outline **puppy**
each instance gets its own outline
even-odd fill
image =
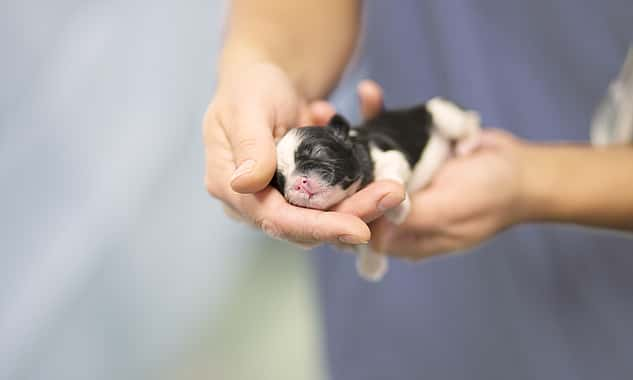
[[[462,109],[453,103],[441,98],[434,98],[425,103],[411,108],[386,111],[354,128],[341,115],[335,115],[326,126],[313,126],[291,129],[277,143],[277,169],[271,185],[278,189],[290,203],[297,206],[325,210],[332,207],[373,181],[389,179],[404,184],[408,192],[419,190],[429,183],[433,175],[445,160],[450,157],[455,141],[465,147],[474,146],[480,129],[480,117],[476,112]],[[360,276],[371,281],[380,281],[389,267],[385,256],[373,252],[366,246],[360,246],[358,250],[357,269]],[[402,223],[411,209],[408,195],[402,204],[386,213],[386,217],[394,224]]]

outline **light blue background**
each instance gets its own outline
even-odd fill
[[[256,333],[262,322],[300,312],[299,323],[293,324],[281,342],[298,342],[297,356],[314,347],[314,336],[310,293],[306,291],[305,267],[281,254],[270,256],[289,276],[279,273],[279,280],[295,285],[295,293],[278,291],[273,302],[241,306],[240,296],[246,294],[253,301],[252,288],[267,292],[276,281],[265,273],[276,273],[264,259],[251,269],[250,262],[262,253],[289,248],[263,243],[261,234],[226,219],[219,204],[207,195],[203,182],[204,163],[201,136],[201,118],[214,89],[215,61],[220,44],[224,3],[219,1],[15,1],[0,5],[0,258],[0,379],[128,379],[185,378],[168,373],[186,367],[194,373],[201,369],[209,377],[230,376],[233,367],[247,378],[249,367],[258,369],[263,378],[279,372],[280,364],[265,355],[255,356],[249,351],[262,352],[256,341],[270,342],[268,332]],[[248,358],[261,358],[262,363],[239,363]],[[298,366],[311,364],[290,356]],[[259,281],[248,282],[253,273]]]

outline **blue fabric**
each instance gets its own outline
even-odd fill
[[[528,225],[509,230],[467,254],[443,257],[414,265],[392,261],[391,270],[381,284],[368,284],[355,276],[353,256],[321,248],[314,257],[318,265],[328,363],[332,380],[403,379],[600,379],[632,378],[633,366],[633,240],[622,235],[579,228],[548,225]],[[486,124],[504,128],[520,136],[535,140],[588,140],[591,114],[620,66],[633,39],[633,3],[629,0],[510,0],[405,0],[396,2],[366,1],[366,34],[359,60],[369,76],[384,86],[387,106],[400,106],[419,102],[439,94],[480,111]],[[344,85],[340,92],[351,93],[354,89]]]

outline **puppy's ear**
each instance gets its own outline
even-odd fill
[[[327,127],[332,129],[335,135],[340,138],[344,140],[348,137],[350,129],[350,125],[348,121],[344,117],[339,114],[335,114],[330,120]]]

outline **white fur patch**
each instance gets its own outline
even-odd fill
[[[408,161],[402,152],[395,150],[383,151],[373,145],[370,150],[371,157],[374,162],[374,180],[393,180],[406,186],[410,180],[412,172]],[[410,210],[410,201],[407,196],[404,201],[398,206],[388,211],[385,215],[393,224],[400,224],[405,220]]]
[[[406,184],[408,181],[411,174],[411,168],[406,158],[402,152],[395,150],[384,151],[372,145],[370,148],[370,154],[374,164],[374,180],[384,180],[386,179],[393,180],[402,184]]]
[[[374,180],[393,180],[406,186],[411,174],[411,168],[406,158],[402,152],[395,150],[384,151],[375,146],[370,146],[370,154],[374,164]],[[366,246],[360,247],[356,262],[357,273],[366,280],[374,282],[380,281],[386,273],[388,269],[388,257],[376,253]],[[395,223],[402,223],[410,211],[410,203],[407,195],[406,201],[393,209],[389,210],[385,215],[389,220]]]
[[[426,146],[422,153],[421,157],[415,166],[407,187],[407,192],[413,192],[424,188],[431,180],[435,173],[450,156],[451,152],[450,141],[435,131],[433,131]]]
[[[480,123],[481,123],[479,114],[471,110],[463,110],[455,104],[449,101],[439,97],[435,97],[428,101],[426,105],[428,110],[432,115],[433,123],[437,130],[447,138],[453,140],[460,140],[469,136],[475,133],[479,130]]]
[[[295,153],[301,141],[295,129],[291,129],[279,140],[276,146],[277,164],[277,170],[287,178],[289,178],[290,174],[294,172],[295,168]]]

